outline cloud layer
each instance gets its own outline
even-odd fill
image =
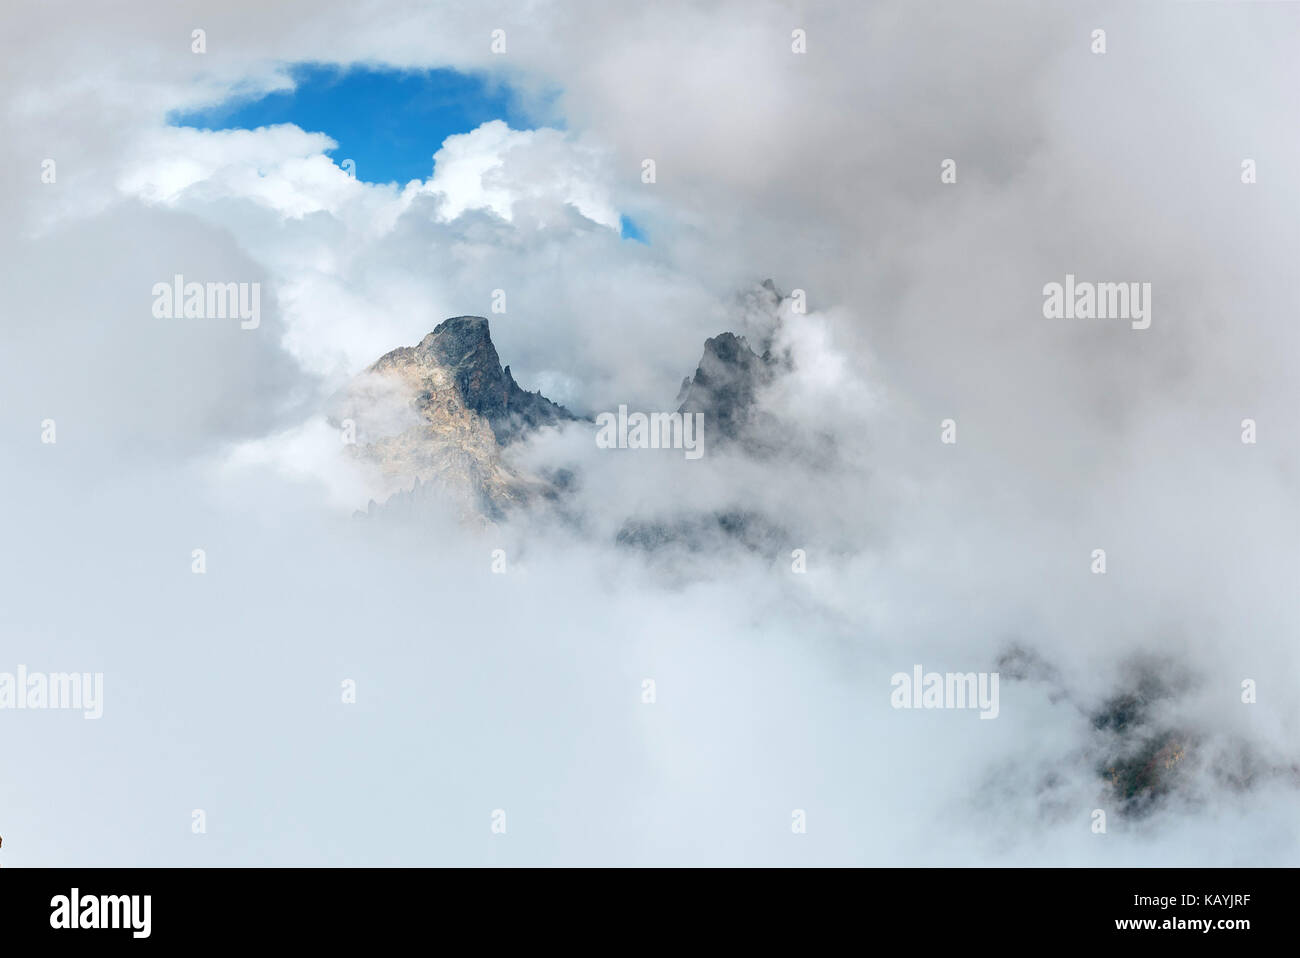
[[[1295,864],[1297,469],[1294,429],[1296,194],[1300,133],[1288,122],[1299,11],[1286,4],[1048,9],[1034,3],[792,8],[780,3],[659,6],[635,13],[598,4],[392,4],[140,5],[108,15],[56,3],[5,12],[2,182],[5,342],[0,361],[11,543],[0,570],[0,667],[105,672],[105,716],[3,712],[5,864]],[[496,347],[518,381],[585,415],[617,408],[670,409],[706,338],[724,330],[774,336],[793,366],[761,399],[798,443],[762,462],[721,449],[698,460],[598,450],[582,424],[510,451],[530,468],[567,467],[577,478],[565,510],[476,531],[448,519],[413,530],[351,520],[371,491],[324,420],[325,398],[374,359],[459,314],[490,315]],[[167,114],[286,85],[292,62],[486,70],[540,105],[536,131],[490,123],[446,140],[422,182],[378,185],[339,169],[329,130],[204,131],[167,127]],[[1170,689],[1148,720],[1199,743],[1179,787],[1152,816],[1125,815],[1097,773],[1110,748],[1092,714],[1151,671]],[[1015,647],[1047,665],[1003,684],[999,719],[890,709],[890,675],[919,664],[942,671],[991,670]],[[154,319],[149,289],[174,276],[263,284],[262,325]],[[754,550],[721,540],[648,555],[614,545],[626,519],[665,521],[738,509],[774,519]],[[1042,318],[1042,287],[1066,276],[1153,284],[1153,325]],[[767,306],[757,283],[806,291],[809,312]],[[645,226],[650,245],[620,239],[620,214]],[[1092,809],[1110,811],[1110,834],[1092,834]],[[357,705],[338,703],[342,679],[357,681]],[[807,835],[790,833],[792,809],[808,811]],[[208,812],[208,834],[190,833],[193,808]],[[510,817],[505,837],[488,830],[496,808]],[[791,53],[792,29],[807,30],[808,53]],[[1095,548],[1107,550],[1107,575],[1089,572]],[[1258,682],[1258,703],[1241,703],[1242,680]],[[194,548],[207,551],[208,573],[191,574]],[[1257,161],[1259,183],[1240,181],[1245,158]],[[807,551],[808,573],[790,572],[794,549]],[[57,422],[57,444],[40,443],[44,419]],[[492,550],[505,549],[509,572],[492,573]]]

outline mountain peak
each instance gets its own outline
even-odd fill
[[[367,510],[402,515],[424,508],[425,500],[445,500],[466,514],[488,519],[500,517],[511,505],[555,494],[547,481],[521,471],[503,457],[500,449],[538,427],[576,418],[537,392],[525,392],[501,364],[485,317],[459,316],[442,321],[416,345],[400,347],[383,355],[341,393],[336,419],[353,419],[357,435],[350,453],[378,466],[389,490],[382,505]]]
[[[486,333],[489,328],[489,322],[486,317],[475,315],[462,315],[446,319],[437,325],[434,330],[435,333],[446,328],[471,328],[480,329]]]
[[[751,421],[758,393],[773,379],[775,363],[768,351],[760,355],[751,348],[745,337],[724,332],[706,340],[703,355],[693,377],[687,377],[679,392],[679,413],[705,413],[705,428],[713,432],[715,438],[738,439]]]
[[[499,445],[506,445],[534,428],[576,418],[567,410],[536,392],[525,391],[517,384],[508,367],[503,368],[490,334],[489,321],[481,316],[458,316],[442,321],[414,347],[403,347],[386,354],[371,367],[371,371],[382,372],[405,366],[436,367],[445,370],[455,385],[464,407],[487,418]]]
[[[438,324],[433,331],[426,335],[417,348],[425,348],[436,340],[444,339],[469,344],[484,340],[491,342],[489,322],[485,317],[468,315],[449,318]]]

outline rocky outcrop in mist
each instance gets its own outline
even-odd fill
[[[391,495],[381,504],[372,502],[367,513],[407,511],[418,503],[436,499],[450,503],[462,517],[501,518],[509,508],[553,496],[554,490],[546,480],[520,472],[504,460],[501,450],[535,429],[576,418],[564,408],[535,392],[527,392],[516,383],[508,367],[502,367],[484,317],[461,316],[443,321],[416,346],[396,348],[378,359],[336,397],[333,416],[339,424],[353,423],[355,442],[348,447],[352,455],[376,467],[391,484]]]
[[[567,410],[536,392],[525,392],[514,380],[508,365],[503,368],[490,335],[488,319],[475,316],[460,316],[443,321],[416,346],[398,348],[384,355],[371,367],[370,372],[382,374],[393,372],[403,376],[436,370],[448,377],[461,404],[468,410],[485,418],[498,444],[504,446],[533,429],[575,418]],[[435,392],[419,396],[423,406],[438,402]]]
[[[331,412],[336,425],[352,422],[356,437],[348,453],[377,469],[387,485],[378,502],[372,501],[365,514],[415,518],[426,508],[448,505],[463,518],[497,521],[513,509],[558,500],[567,486],[553,475],[526,474],[511,463],[507,448],[541,429],[578,419],[564,407],[517,384],[508,366],[502,366],[485,317],[463,316],[446,319],[416,345],[396,348],[379,358],[340,393]],[[779,454],[793,439],[773,416],[762,409],[762,392],[792,366],[789,356],[774,357],[772,347],[782,297],[770,280],[750,292],[740,326],[758,341],[761,352],[752,347],[748,336],[726,331],[707,339],[694,373],[683,381],[675,404],[682,415],[702,414],[706,448],[760,458]],[[776,520],[757,513],[747,503],[737,502],[732,510],[666,516],[631,516],[616,539],[621,545],[651,551],[682,546],[694,550],[734,544],[757,552],[785,537]]]

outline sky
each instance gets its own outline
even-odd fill
[[[306,130],[326,132],[339,145],[330,152],[338,165],[350,158],[355,165],[354,174],[366,182],[403,184],[430,175],[433,155],[449,135],[468,133],[489,120],[500,120],[517,130],[532,129],[530,117],[519,110],[509,87],[487,75],[444,69],[402,71],[305,63],[292,65],[288,71],[293,88],[273,91],[259,97],[239,98],[168,118],[171,125],[211,130],[253,129],[288,123]]]
[[[1297,4],[662,4],[634,11],[598,3],[325,3],[144,3],[108,10],[60,2],[5,8],[0,36],[0,216],[5,348],[0,353],[6,542],[0,554],[0,669],[104,672],[104,715],[0,710],[0,865],[864,864],[1293,865],[1297,863],[1296,441],[1296,160]],[[598,449],[581,423],[542,434],[510,454],[529,468],[573,471],[572,523],[531,515],[483,529],[444,516],[417,530],[354,521],[375,488],[344,456],[325,414],[329,397],[378,357],[457,315],[484,315],[515,380],[587,416],[618,408],[669,409],[711,335],[773,336],[793,365],[760,399],[799,441],[766,462],[720,451],[694,462]],[[1151,672],[1168,688],[1152,718],[1197,743],[1180,787],[1151,816],[1125,816],[1097,780],[1107,745],[1090,714]],[[901,670],[990,671],[1015,647],[1043,665],[1003,683],[999,718],[891,708],[890,677]],[[615,545],[621,524],[740,508],[780,520],[766,553],[726,546],[649,557]],[[152,313],[153,286],[175,277],[261,284],[260,324],[166,319]],[[1152,324],[1043,317],[1043,287],[1066,278],[1152,284]],[[806,314],[763,297],[762,280],[806,293]]]

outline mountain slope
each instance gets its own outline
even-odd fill
[[[443,321],[415,347],[402,347],[385,354],[370,369],[375,372],[401,371],[404,376],[412,370],[438,369],[447,372],[465,408],[486,418],[499,445],[506,445],[533,429],[575,418],[567,410],[536,392],[527,392],[517,385],[508,366],[503,369],[490,335],[488,320],[482,317],[462,316]]]
[[[383,356],[350,383],[336,400],[334,416],[340,423],[353,422],[356,438],[349,453],[377,467],[388,483],[386,495],[407,504],[413,498],[437,497],[451,502],[464,517],[500,518],[508,507],[553,494],[546,481],[521,473],[504,462],[501,449],[539,427],[575,419],[568,411],[535,392],[527,392],[517,385],[507,366],[503,370],[485,318],[465,316],[444,320],[416,346],[396,348]],[[372,505],[372,513],[383,509]]]

